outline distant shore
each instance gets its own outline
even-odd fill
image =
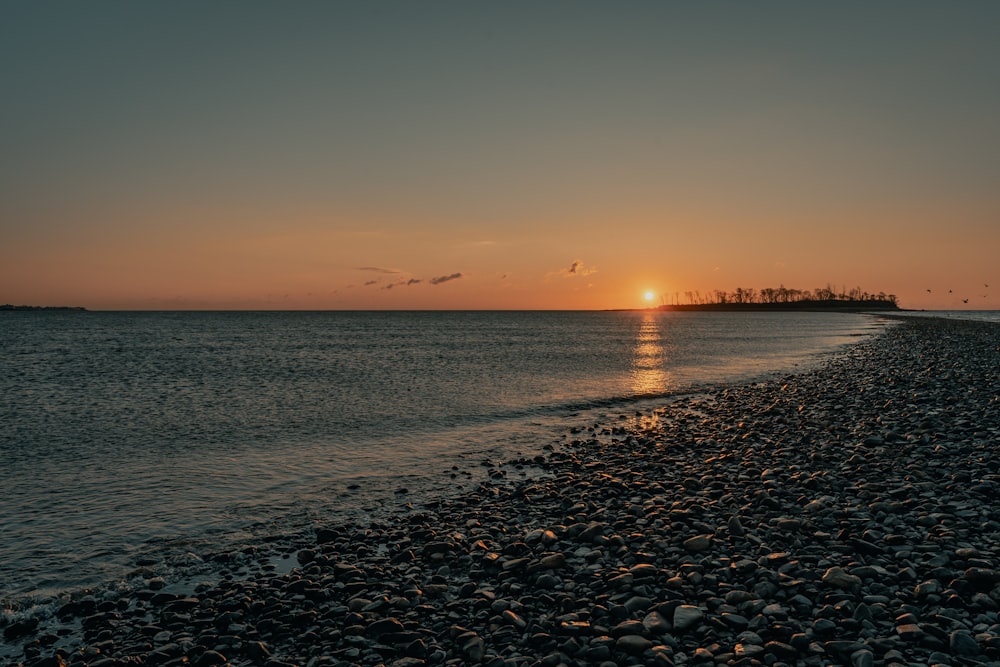
[[[839,312],[896,311],[901,310],[896,303],[886,300],[799,300],[797,301],[762,303],[717,303],[695,304],[668,304],[660,306],[655,310],[670,311],[705,311],[728,312],[757,311],[793,311],[797,312],[808,311]]]
[[[708,664],[827,665],[998,664],[1000,654],[1000,466],[995,453],[1000,437],[1000,326],[988,323],[913,317],[844,350],[820,368],[761,383],[716,388],[641,414],[624,414],[605,423],[568,424],[566,438],[533,458],[507,462],[471,492],[417,502],[411,511],[363,524],[330,524],[317,516],[314,535],[240,551],[199,554],[223,570],[218,580],[185,589],[162,580],[157,563],[142,563],[143,586],[133,591],[88,594],[65,604],[53,618],[4,620],[3,639],[22,656],[22,664],[118,664],[425,665],[468,664],[514,667],[542,664]],[[545,471],[541,478],[507,482],[506,472],[532,467]]]
[[[673,304],[664,304],[656,307],[613,309],[619,312],[646,312],[650,311],[683,312],[837,312],[854,313],[877,312],[908,312],[892,301],[884,300],[799,300],[784,302],[744,302]]]
[[[85,312],[88,310],[84,307],[62,306],[40,306],[22,305],[2,304],[0,307],[0,311],[72,311]]]

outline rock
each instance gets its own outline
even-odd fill
[[[737,660],[747,659],[748,660],[752,660],[758,658],[764,654],[765,650],[763,646],[741,642],[736,644],[734,647],[734,652]]]
[[[741,615],[733,613],[722,613],[721,618],[722,622],[726,624],[728,627],[737,632],[741,632],[747,628],[749,624],[749,620],[745,617]]]
[[[473,663],[477,663],[481,661],[485,652],[485,644],[482,638],[474,636],[467,639],[461,648],[467,659]]]
[[[508,609],[503,612],[502,615],[504,622],[521,630],[525,629],[528,623],[516,613]]]
[[[982,649],[973,635],[965,630],[956,630],[951,633],[949,637],[949,649],[953,654],[963,656],[974,656],[982,654]]]
[[[30,664],[30,667],[66,667],[66,663],[61,655],[55,655],[40,659]],[[89,663],[91,665],[96,664],[97,661]]]
[[[777,641],[769,641],[764,646],[766,652],[784,661],[792,661],[796,659],[798,655],[798,651],[791,645]]]
[[[327,528],[316,528],[316,542],[318,545],[329,544],[337,541],[340,535],[337,531]]]
[[[852,546],[857,553],[864,555],[880,555],[883,551],[882,547],[872,542],[859,538],[851,538],[848,543]]]
[[[672,624],[675,631],[683,631],[693,627],[700,623],[704,616],[703,611],[698,607],[691,605],[680,605],[675,609]]]
[[[712,540],[710,535],[703,534],[687,538],[683,543],[683,548],[689,552],[694,553],[703,552],[711,548]]]
[[[650,598],[643,596],[633,596],[624,602],[624,607],[630,612],[644,611],[653,606],[653,602]]]
[[[395,660],[390,663],[391,667],[421,667],[426,664],[426,660],[414,657],[407,656]]]
[[[566,556],[560,552],[543,556],[539,561],[540,567],[547,569],[559,569],[565,566],[566,562]]]
[[[616,645],[616,649],[624,652],[630,655],[639,655],[653,646],[653,642],[639,635],[625,635],[618,638]]]
[[[537,588],[544,590],[550,590],[555,588],[562,582],[559,578],[550,574],[542,574],[536,579],[535,584]]]
[[[602,522],[595,522],[588,525],[578,536],[578,541],[585,543],[593,543],[597,542],[607,528],[607,524]]]
[[[648,633],[655,636],[662,635],[668,633],[672,628],[670,624],[662,614],[657,611],[651,611],[643,617],[642,624]]]
[[[397,619],[393,617],[389,617],[375,621],[367,626],[366,631],[367,635],[377,638],[389,633],[398,633],[404,630],[403,624]]]
[[[629,568],[628,572],[636,579],[643,579],[656,577],[658,574],[658,569],[655,565],[647,563],[642,563]]]
[[[916,624],[904,624],[896,627],[896,630],[899,636],[904,640],[910,642],[917,642],[923,637],[924,633],[922,629]]]
[[[206,651],[194,661],[195,667],[209,667],[217,665],[222,665],[228,662],[225,656],[218,652],[213,650]]]
[[[36,618],[28,618],[16,621],[4,628],[3,636],[6,641],[14,641],[35,632],[39,625],[39,620]]]
[[[696,663],[711,663],[715,662],[715,655],[705,647],[697,647],[694,651],[692,657],[692,661]]]
[[[994,569],[977,567],[970,567],[965,570],[961,578],[969,584],[974,589],[978,591],[985,592],[989,591],[1000,582],[1000,571]]]
[[[871,650],[865,649],[861,649],[852,653],[850,657],[852,667],[874,667],[874,655]]]
[[[937,595],[942,592],[943,588],[940,582],[936,580],[929,580],[921,583],[915,587],[914,594],[917,598],[923,600],[933,595]]]
[[[862,582],[861,578],[854,575],[849,574],[842,568],[834,566],[827,569],[822,578],[823,583],[825,583],[836,588],[845,589],[860,587]]]

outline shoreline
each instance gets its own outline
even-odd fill
[[[426,664],[679,664],[1000,664],[1000,511],[1000,462],[993,460],[1000,441],[1000,327],[986,323],[900,316],[898,324],[841,352],[820,368],[775,380],[690,395],[645,415],[622,415],[619,423],[581,425],[561,444],[511,466],[538,466],[547,477],[509,482],[500,474],[474,491],[415,504],[414,510],[364,524],[318,525],[311,544],[279,545],[287,557],[260,561],[260,552],[216,554],[229,571],[220,582],[174,592],[149,567],[145,588],[120,596],[80,598],[35,625],[29,617],[0,627],[16,664],[118,665],[136,662],[251,665]]]

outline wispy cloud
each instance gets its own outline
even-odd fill
[[[561,272],[564,277],[570,278],[590,275],[597,272],[597,269],[592,267],[586,267],[582,260],[574,260],[569,267],[565,269]]]
[[[363,271],[375,272],[385,274],[398,274],[403,272],[399,270],[379,267],[367,266],[365,267],[357,267],[356,270]]]
[[[454,280],[462,278],[464,274],[457,272],[449,275],[441,276],[432,278],[429,282],[433,285],[437,285]]]
[[[378,286],[383,290],[390,290],[399,287],[409,287],[426,283],[433,285],[437,285],[462,278],[464,274],[458,272],[446,275],[437,276],[425,281],[424,279],[416,277],[407,277],[406,272],[399,270],[376,267],[358,267],[357,270],[373,272],[390,275],[395,275],[395,278],[376,278],[364,282],[363,287]]]
[[[385,285],[382,289],[391,289],[395,287],[407,287],[419,284],[423,282],[423,279],[412,278],[410,279],[401,279],[389,284]]]

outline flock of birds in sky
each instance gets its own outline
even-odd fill
[[[962,298],[962,304],[968,304],[970,298]],[[932,293],[932,289],[928,288],[926,293]],[[988,297],[988,294],[982,294],[983,299]],[[984,287],[988,289],[990,285],[984,283]],[[948,291],[949,295],[953,293],[953,290],[949,289]]]

